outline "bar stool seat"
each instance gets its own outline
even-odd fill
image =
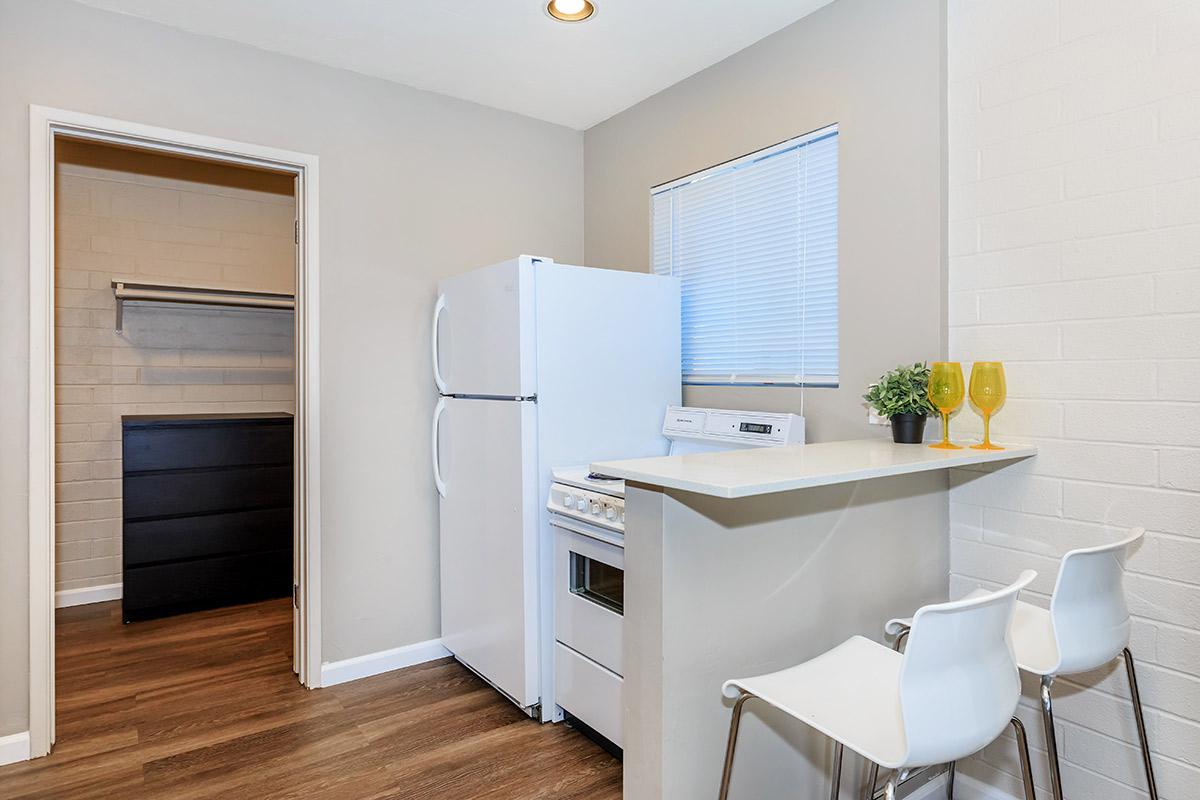
[[[1018,666],[1022,670],[1039,675],[1052,673],[1059,661],[1059,651],[1055,638],[1054,625],[1049,610],[1018,599],[1015,610],[1010,634]],[[885,627],[885,633],[892,637],[898,637],[912,625],[911,617],[889,620]],[[987,589],[977,588],[961,599],[972,599],[990,594]]]
[[[775,672],[750,678],[726,681],[722,690],[727,698],[736,699],[744,693],[751,694],[848,747],[871,761],[889,769],[900,767],[907,751],[899,694],[902,655],[890,648],[860,636],[856,636],[807,662]]]
[[[1023,727],[1012,716],[1020,696],[1019,672],[1013,656],[1009,632],[1018,592],[1033,580],[1037,573],[1027,570],[1010,586],[972,598],[921,607],[913,618],[909,647],[903,654],[858,635],[804,663],[766,674],[725,681],[721,693],[734,702],[718,800],[728,800],[742,710],[748,700],[766,703],[834,741],[830,798],[839,798],[842,761],[845,747],[894,773],[884,786],[884,798],[894,800],[896,787],[913,768],[948,762],[973,754],[995,740],[1010,723],[1014,726],[1024,775],[1030,776],[1029,755]],[[1034,800],[1031,777],[1026,777],[1027,800]],[[873,780],[869,792],[876,794]]]
[[[1125,663],[1132,708],[1139,739],[1148,796],[1156,800],[1158,795],[1134,660],[1129,645],[1131,622],[1122,584],[1128,551],[1146,534],[1143,528],[1134,528],[1124,539],[1104,545],[1073,550],[1063,556],[1048,610],[1018,599],[1009,633],[1018,668],[1041,679],[1040,701],[1050,772],[1050,782],[1054,800],[1064,800],[1053,714],[1052,685],[1058,676],[1086,673],[1105,666],[1120,657]],[[885,624],[885,632],[895,638],[898,650],[913,625],[913,619],[894,619]],[[992,593],[982,588],[971,592],[964,600],[987,596]]]

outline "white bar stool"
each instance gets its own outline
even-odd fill
[[[796,666],[761,676],[727,681],[722,690],[734,703],[719,798],[727,800],[742,708],[750,698],[759,699],[835,740],[831,798],[838,798],[844,747],[848,747],[873,763],[895,771],[885,786],[884,798],[894,800],[896,784],[914,767],[951,762],[977,752],[1000,735],[1010,722],[1020,697],[1020,679],[1008,634],[1019,591],[1037,576],[1028,570],[1007,588],[962,600],[922,607],[913,618],[908,648],[903,654],[858,635],[820,656]],[[1028,748],[1021,748],[1022,765],[1028,765]]]
[[[1012,624],[1011,636],[1019,669],[1041,677],[1041,704],[1054,800],[1063,800],[1062,783],[1053,718],[1051,687],[1056,677],[1087,672],[1104,666],[1119,657],[1123,657],[1130,685],[1133,710],[1139,738],[1149,797],[1154,800],[1158,798],[1133,656],[1129,648],[1130,618],[1123,589],[1124,561],[1130,547],[1144,536],[1145,530],[1137,527],[1123,540],[1107,545],[1070,551],[1062,559],[1049,610],[1018,600]],[[897,637],[897,649],[913,623],[904,619],[888,621],[884,631]],[[979,589],[963,598],[991,595],[985,590]]]

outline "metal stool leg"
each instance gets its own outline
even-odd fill
[[[866,784],[867,791],[865,796],[865,800],[873,800],[875,796],[878,779],[879,768],[878,764],[872,762],[870,767]]]
[[[876,787],[878,783],[879,765],[872,762],[870,768],[867,781],[867,792],[866,796],[867,800],[873,800],[876,793]],[[892,649],[900,653],[911,629],[905,627],[897,636]]]
[[[1051,688],[1055,676],[1043,676],[1041,682],[1041,698],[1043,722],[1048,755],[1052,794],[1055,800],[1063,800],[1061,777],[1052,709]]]
[[[956,771],[956,762],[950,762],[948,766],[947,775],[947,800],[954,800],[955,777]]]
[[[896,800],[896,794],[897,788],[910,777],[911,769],[902,769],[893,772],[883,790],[883,800]]]
[[[1031,765],[1026,731],[1022,722],[1014,716],[1011,722],[1016,738],[1021,767],[1024,790],[1026,800],[1036,800],[1036,794]]]
[[[1147,780],[1149,797],[1153,800],[1157,800],[1158,796],[1151,758],[1151,754],[1146,731],[1133,656],[1129,649],[1125,648],[1123,652],[1131,693],[1133,707]]]
[[[839,742],[835,742],[833,763],[832,767],[831,800],[838,800],[840,792],[840,784],[844,751],[844,745]]]
[[[869,769],[867,780],[863,787],[866,790],[862,794],[861,800],[874,800],[876,795],[879,766],[874,762],[868,761]]]
[[[735,703],[732,714],[722,777],[719,794],[719,800],[727,800],[730,780],[742,710],[745,703],[752,695],[743,693]]]

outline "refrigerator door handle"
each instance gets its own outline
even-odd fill
[[[440,424],[440,419],[446,408],[446,402],[444,398],[439,398],[434,411],[432,426],[432,461],[434,482],[440,497],[446,497],[447,489],[446,484],[442,476],[440,466],[439,442]]]
[[[439,294],[434,309],[432,323],[432,360],[434,380],[439,393],[445,394],[447,390],[447,384],[440,371],[439,354],[439,325],[441,314],[446,308],[446,298],[444,294]]]

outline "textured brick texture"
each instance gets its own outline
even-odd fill
[[[125,414],[292,411],[294,407],[292,314],[286,312],[220,309],[163,304],[126,305],[123,333],[116,333],[112,277],[123,276],[292,293],[294,285],[294,207],[290,178],[68,142],[59,146],[56,185],[56,581],[58,590],[117,583],[121,580],[121,416]]]
[[[1045,604],[1064,551],[1109,540],[1129,526],[1144,525],[1150,533],[1129,562],[1128,594],[1135,617],[1133,636],[1162,798],[1178,800],[1200,796],[1200,396],[1200,3],[1171,0],[948,0],[951,357],[961,360],[998,359],[1006,362],[1011,399],[993,425],[995,437],[1036,441],[1038,458],[1000,471],[958,471],[952,478],[952,594],[1011,580],[1025,566],[1040,570],[1031,596]],[[1145,790],[1124,674],[1114,667],[1058,683],[1060,740],[1066,796],[1075,800],[1143,798]],[[1020,797],[1012,740],[1004,739],[963,769],[995,786]],[[1039,788],[1048,793],[1045,756],[1031,684],[1020,714],[1036,736]],[[980,432],[979,418],[967,410],[953,424],[963,435]]]

